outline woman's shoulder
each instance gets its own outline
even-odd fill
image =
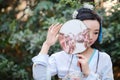
[[[99,51],[99,64],[103,66],[101,67],[105,67],[108,66],[106,67],[112,66],[112,61],[110,55],[108,53],[101,51]]]
[[[110,59],[110,55],[107,53],[103,51],[100,51],[98,50],[100,57],[101,58],[106,59]]]

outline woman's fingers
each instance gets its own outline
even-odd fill
[[[78,59],[79,63],[81,63],[81,65],[84,65],[88,64],[88,59],[84,56],[85,55],[79,54],[76,56],[80,59]]]
[[[88,59],[83,55],[81,54],[79,54],[77,55],[79,59],[78,60],[78,65],[81,69],[81,70],[85,76],[88,76],[90,72],[88,63]]]
[[[80,59],[85,59],[87,57],[83,56],[85,55],[79,54],[76,56]]]
[[[58,37],[58,33],[62,25],[63,24],[58,23],[57,24],[53,24],[49,27],[46,41],[49,45],[52,45],[57,41]]]
[[[53,28],[55,34],[57,34],[62,26],[62,24],[58,24],[54,26],[56,27]]]
[[[48,31],[48,35],[56,36],[60,29],[62,25],[63,24],[58,23],[56,24],[51,25]]]
[[[49,28],[50,31],[53,32],[57,31],[61,28],[62,24],[58,23],[56,24],[52,24]]]

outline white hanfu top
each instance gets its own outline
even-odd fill
[[[72,54],[68,54],[63,51],[62,51],[51,55],[50,57],[46,54],[41,54],[41,53],[38,55],[32,58],[33,64],[34,62],[33,69],[33,76],[35,80],[51,80],[51,76],[53,76],[57,74],[59,78],[64,78],[68,72],[69,70],[69,72],[76,71],[80,71],[80,67],[78,65],[77,67],[78,58],[77,56]],[[114,80],[113,75],[112,64],[110,56],[106,53],[105,52],[101,52],[96,49],[94,49],[94,52],[93,52],[91,57],[89,61],[90,75],[89,73],[88,77],[82,78],[85,80]],[[98,59],[98,55],[99,53],[99,57]]]

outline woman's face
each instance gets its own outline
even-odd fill
[[[89,32],[89,40],[90,38],[89,42],[89,46],[93,45],[97,39],[99,34],[100,25],[98,21],[96,20],[84,20],[83,22],[85,23],[88,28]]]

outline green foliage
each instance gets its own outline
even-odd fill
[[[60,0],[61,5],[62,4],[66,4],[64,5],[70,6],[75,8],[79,6],[80,8],[80,0]],[[79,5],[76,5],[77,4]]]
[[[103,27],[104,25],[103,32],[103,45],[102,46],[105,51],[109,53],[107,54],[110,54],[112,58],[112,61],[115,63],[120,63],[116,61],[120,60],[120,50],[119,52],[120,48],[120,36],[119,38],[120,34],[120,22],[119,24],[120,20],[120,17],[117,16],[120,16],[120,10],[117,8],[120,7],[120,4],[119,4],[113,7],[112,8],[109,12],[112,14],[109,16],[104,16],[104,22]]]
[[[50,25],[56,23],[63,23],[68,20],[72,18],[72,16],[71,16],[74,10],[76,10],[81,7],[81,3],[80,2],[81,0],[36,0],[36,2],[34,6],[30,6],[32,14],[34,15],[28,16],[28,17],[27,21],[21,21],[24,15],[19,19],[16,19],[16,16],[19,11],[16,11],[16,5],[19,5],[19,0],[15,1],[17,2],[11,2],[12,5],[14,6],[12,10],[8,12],[7,11],[3,12],[0,12],[0,70],[1,68],[0,75],[0,80],[25,80],[31,80],[32,78],[31,73],[33,72],[31,71],[32,63],[31,58],[39,53],[39,52],[44,41],[46,37],[47,31]],[[117,5],[112,8],[115,11],[110,11],[112,15],[108,16],[105,15],[104,10],[100,10],[99,12],[100,12],[104,19],[103,26],[103,37],[102,48],[109,54],[110,54],[114,63],[119,60],[120,60],[120,41],[119,35],[120,37],[120,14],[120,10],[118,10],[118,8],[120,5]],[[60,50],[61,49],[59,45],[59,43],[55,44],[57,45],[52,46],[49,52],[50,55]],[[7,6],[9,5],[4,1],[6,0],[0,0],[0,4],[2,4],[0,9],[8,7]],[[1,2],[4,2],[5,7],[3,5]],[[53,78],[53,80],[57,79],[55,78]],[[9,4],[9,0],[7,0]]]
[[[43,44],[41,43],[45,40],[46,32],[42,32],[40,31],[36,33],[33,33],[31,30],[27,29],[23,31],[20,31],[10,36],[9,41],[10,45],[11,43],[13,48],[17,45],[15,44],[19,44],[19,46],[23,46],[24,43],[25,44],[27,45],[24,45],[24,48],[26,48],[26,50],[30,50],[30,51],[32,54],[35,49],[36,51],[36,48],[41,48],[40,44],[41,45]]]
[[[22,68],[19,67],[21,66],[19,66],[12,61],[9,60],[4,57],[5,56],[0,55],[0,80],[4,80],[2,79],[7,80],[30,80],[28,76],[28,74],[26,70]]]

